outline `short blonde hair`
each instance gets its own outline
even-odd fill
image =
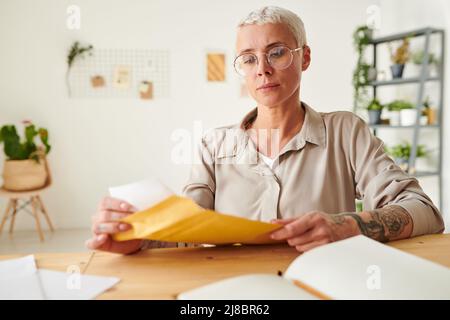
[[[280,7],[272,6],[267,6],[254,11],[253,11],[245,18],[238,24],[238,28],[248,25],[262,25],[270,23],[283,23],[289,28],[293,35],[296,41],[298,46],[301,47],[307,44],[306,34],[303,22],[299,16],[293,12],[289,10]]]

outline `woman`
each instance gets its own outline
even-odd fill
[[[318,113],[300,99],[301,74],[308,69],[311,59],[311,51],[307,44],[304,27],[300,18],[292,12],[278,7],[265,7],[252,13],[238,25],[235,70],[245,78],[247,88],[258,105],[239,124],[215,129],[204,136],[199,151],[199,162],[193,165],[189,181],[184,188],[184,193],[203,207],[254,219],[282,224],[284,226],[271,234],[273,239],[284,240],[299,251],[304,252],[320,245],[360,234],[385,242],[430,233],[440,233],[444,230],[442,216],[415,179],[404,173],[383,151],[383,143],[371,134],[370,130],[360,118],[349,112]],[[130,226],[116,221],[136,210],[130,205],[117,199],[103,198],[93,222],[93,236],[87,243],[88,248],[128,254],[148,246],[161,246],[161,243],[138,240],[115,242],[110,235],[116,232],[127,230]],[[355,198],[363,199],[365,211],[355,213]]]

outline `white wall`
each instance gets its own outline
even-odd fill
[[[44,197],[55,224],[60,228],[87,227],[99,199],[106,194],[108,186],[122,184],[152,175],[156,176],[179,193],[187,175],[189,165],[177,165],[171,162],[171,148],[177,143],[171,140],[171,133],[178,128],[193,129],[194,120],[201,120],[205,129],[236,122],[255,105],[249,98],[239,98],[239,81],[233,72],[231,64],[234,52],[235,25],[247,12],[272,2],[251,0],[245,1],[209,1],[205,0],[185,1],[115,1],[97,0],[93,1],[8,0],[0,2],[0,37],[1,41],[0,70],[0,123],[17,122],[23,119],[31,119],[37,124],[49,128],[53,149],[50,158],[55,183]],[[274,2],[295,11],[303,18],[312,52],[312,66],[304,76],[302,86],[302,98],[320,111],[351,110],[353,93],[351,77],[355,59],[351,35],[355,27],[366,22],[366,6],[381,1],[357,0],[335,1],[322,0],[286,1]],[[171,53],[171,98],[147,102],[121,99],[67,99],[64,80],[67,50],[74,40],[92,44],[98,48],[136,48],[169,49]],[[205,51],[211,48],[227,52],[227,79],[225,83],[213,84],[205,82],[204,61]],[[66,29],[66,8],[70,3],[81,6],[81,30],[75,31]],[[17,228],[35,228],[29,215],[18,216]],[[2,198],[0,208],[4,208],[5,202]]]

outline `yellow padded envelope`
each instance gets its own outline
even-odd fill
[[[251,220],[243,218],[222,214],[212,210],[207,210],[199,206],[192,200],[188,198],[172,195],[151,208],[137,212],[120,220],[129,224],[133,227],[127,231],[114,234],[113,236],[115,241],[122,241],[134,239],[146,239],[173,242],[179,242],[213,244],[231,244],[235,243],[250,244],[267,244],[280,242],[270,239],[269,234],[276,229],[280,228],[280,225]]]

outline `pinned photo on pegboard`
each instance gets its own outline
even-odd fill
[[[146,100],[153,99],[153,86],[152,82],[146,81],[142,81],[139,87],[140,98]]]
[[[121,89],[129,89],[131,85],[131,66],[127,66],[119,65],[114,68],[114,74],[112,83],[114,88]]]
[[[100,75],[96,75],[91,77],[91,84],[93,88],[100,88],[105,87],[105,80],[103,76]]]

